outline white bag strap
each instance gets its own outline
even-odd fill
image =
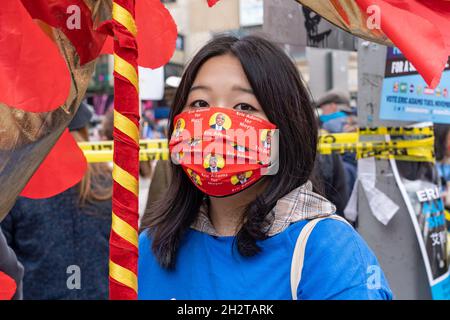
[[[291,266],[291,291],[293,300],[298,300],[297,293],[298,287],[301,279],[303,266],[304,262],[304,258],[307,242],[310,235],[314,229],[317,224],[321,221],[329,218],[337,220],[342,221],[350,225],[345,219],[340,216],[334,214],[334,215],[329,216],[321,218],[317,218],[309,221],[303,228],[300,233],[297,239],[293,254]]]

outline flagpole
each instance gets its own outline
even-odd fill
[[[138,205],[139,139],[139,93],[137,59],[138,54],[136,41],[135,6],[135,0],[114,0],[113,5],[114,39],[114,129],[113,133],[114,139],[113,170],[112,223],[110,238],[109,291],[110,299],[121,299],[132,300],[137,299],[137,270],[138,248]]]

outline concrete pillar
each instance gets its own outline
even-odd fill
[[[394,293],[396,299],[431,299],[431,293],[427,278],[424,264],[412,222],[394,177],[388,160],[376,160],[376,172],[377,176],[376,187],[389,196],[400,208],[386,227],[376,219],[370,209],[364,191],[360,184],[358,191],[358,231],[368,243],[375,253]],[[379,117],[381,90],[384,76],[386,55],[386,47],[360,40],[359,42],[358,55],[358,118],[359,126],[406,126],[408,122],[390,121],[381,121]]]

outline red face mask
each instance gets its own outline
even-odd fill
[[[195,186],[203,192],[211,196],[226,196],[234,194],[250,186],[260,179],[263,175],[274,174],[273,170],[268,170],[272,163],[271,152],[277,132],[275,125],[265,120],[247,113],[223,108],[201,108],[181,113],[174,118],[174,128],[169,145],[172,161],[176,164],[180,164]]]

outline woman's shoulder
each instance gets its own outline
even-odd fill
[[[145,228],[140,231],[139,236],[139,252],[145,254],[151,251],[153,240],[152,230],[149,228]],[[201,232],[197,232],[197,231],[191,228],[190,228],[188,229],[187,229],[182,238],[182,243],[181,245],[188,243],[190,239],[201,237],[201,235],[205,235]]]
[[[142,230],[139,234],[139,241],[138,245],[139,251],[139,263],[147,265],[148,264],[154,264],[158,265],[152,249],[153,237],[151,233],[149,228],[147,228]]]
[[[361,236],[350,224],[340,220],[328,218],[318,222],[308,238],[305,255],[313,257],[318,256],[323,262],[328,261],[330,262],[337,261],[350,265],[355,263],[359,266],[367,266],[373,264],[378,264],[377,258],[367,243]]]
[[[157,262],[152,250],[152,238],[149,233],[149,229],[143,229],[139,235],[139,241],[138,246],[139,250],[138,261],[138,271],[147,270],[156,270],[153,268],[159,269],[159,265]],[[144,281],[144,278],[148,277],[148,272],[139,272],[140,281]]]
[[[391,299],[392,295],[383,272],[375,255],[365,241],[352,226],[345,222],[333,219],[322,219],[315,227],[309,236],[305,251],[305,258],[302,274],[307,276],[302,277],[299,287],[299,298],[308,299]],[[307,224],[303,223],[300,230]]]
[[[151,238],[149,234],[149,229],[145,229],[141,231],[139,235],[139,248],[143,248],[151,245]]]
[[[315,246],[328,247],[328,245],[336,246],[342,244],[348,245],[350,242],[359,247],[361,246],[361,241],[364,241],[358,233],[349,223],[345,222],[343,218],[339,219],[329,217],[329,218],[320,219],[315,226],[308,239],[308,243]],[[303,228],[310,222],[315,220],[302,220],[292,224],[287,230],[294,244]]]

